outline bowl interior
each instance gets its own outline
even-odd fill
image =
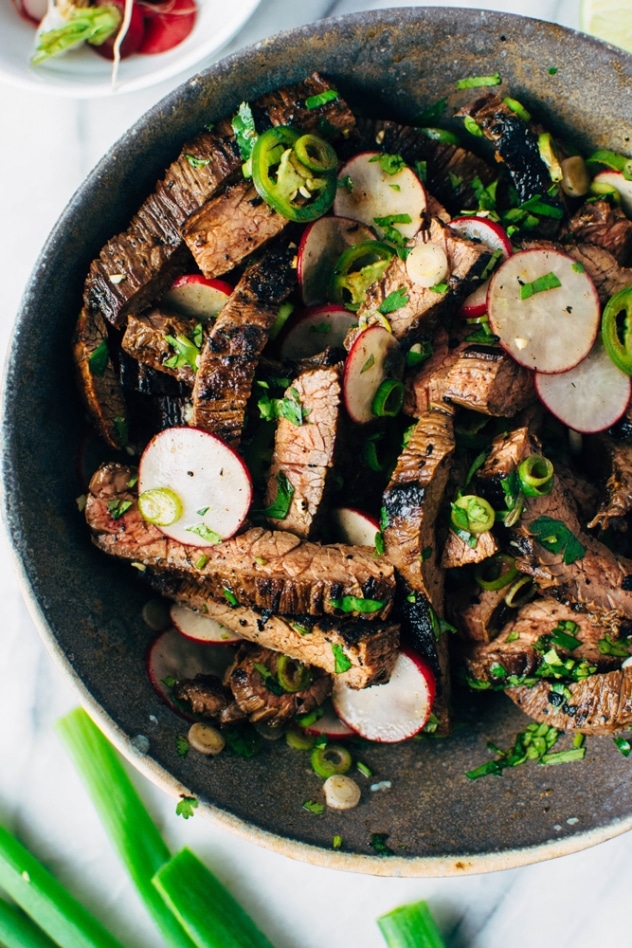
[[[450,739],[364,747],[361,754],[377,781],[391,781],[389,792],[372,792],[366,784],[362,806],[344,815],[344,830],[337,814],[311,815],[301,805],[318,793],[321,783],[300,755],[280,742],[264,746],[260,754],[248,760],[227,753],[210,761],[198,755],[177,756],[177,739],[184,725],[155,695],[145,675],[145,656],[150,634],[140,615],[148,595],[130,569],[110,561],[92,547],[75,499],[82,489],[76,469],[84,427],[71,372],[69,342],[88,265],[110,235],[120,232],[186,138],[247,100],[318,70],[332,79],[357,109],[409,121],[444,94],[457,106],[456,79],[499,71],[503,90],[535,109],[545,123],[581,148],[605,147],[629,153],[631,57],[580,34],[535,20],[474,10],[418,8],[393,10],[320,21],[234,55],[182,85],[140,120],[98,165],[74,197],[48,240],[24,296],[6,371],[4,399],[4,511],[27,594],[46,643],[106,732],[135,765],[175,796],[184,793],[199,798],[204,810],[238,833],[297,858],[370,873],[420,875],[488,871],[571,852],[627,830],[632,824],[632,791],[628,765],[609,738],[590,738],[584,762],[560,767],[521,766],[499,777],[470,782],[464,773],[489,758],[487,741],[509,748],[527,720],[503,695],[465,697],[459,710],[460,725]],[[392,857],[376,856],[370,840],[373,833],[387,834]],[[331,838],[342,831],[345,852],[332,852]]]

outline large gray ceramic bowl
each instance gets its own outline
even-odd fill
[[[471,697],[461,711],[462,723],[450,739],[368,747],[362,752],[377,781],[391,781],[390,792],[365,792],[361,806],[344,814],[311,815],[301,804],[319,793],[320,783],[300,754],[278,741],[249,761],[227,753],[211,760],[193,753],[179,758],[175,747],[183,723],[157,698],[145,675],[145,652],[150,634],[140,615],[148,593],[129,568],[111,561],[92,547],[75,499],[80,490],[75,462],[83,423],[71,372],[69,342],[88,265],[109,237],[120,231],[187,138],[247,100],[318,70],[332,79],[354,106],[408,121],[445,94],[454,101],[455,81],[467,76],[500,72],[504,90],[535,109],[547,124],[584,149],[606,146],[629,154],[632,129],[632,57],[578,33],[530,19],[463,9],[409,8],[332,19],[280,35],[230,57],[182,85],[151,110],[107,154],[73,198],[47,242],[25,293],[8,362],[4,402],[5,513],[28,598],[45,642],[99,724],[136,767],[173,795],[197,796],[202,810],[235,832],[290,856],[339,868],[385,875],[448,875],[510,867],[579,850],[628,830],[632,825],[630,765],[608,738],[589,738],[584,762],[555,767],[525,765],[498,776],[470,782],[464,773],[490,757],[486,742],[509,748],[528,720],[505,698]],[[387,834],[392,856],[377,855],[371,844],[372,834]],[[345,851],[332,852],[332,837],[341,832]]]

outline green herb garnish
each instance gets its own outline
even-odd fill
[[[568,566],[585,555],[585,548],[564,523],[558,520],[546,516],[542,516],[533,521],[530,527],[530,534],[536,538],[538,543],[550,552],[562,554],[564,564]]]
[[[549,273],[537,278],[533,281],[529,283],[523,283],[520,287],[520,296],[521,300],[525,300],[538,293],[561,287],[561,282],[557,276],[550,271]]]

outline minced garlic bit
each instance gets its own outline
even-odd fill
[[[125,273],[119,273],[117,274],[112,274],[109,276],[109,280],[113,285],[117,285],[125,281],[127,277]]]

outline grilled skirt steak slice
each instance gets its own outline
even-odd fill
[[[421,339],[430,337],[442,316],[451,313],[474,287],[474,282],[482,273],[491,256],[489,250],[481,244],[457,235],[439,218],[433,218],[420,229],[411,242],[412,249],[419,244],[430,243],[440,248],[446,255],[448,267],[447,286],[446,292],[437,292],[412,281],[406,269],[406,262],[395,255],[386,270],[382,279],[373,284],[369,289],[358,313],[359,318],[379,309],[391,293],[405,290],[407,301],[388,316],[394,335],[403,343],[409,345]]]
[[[560,250],[570,256],[583,266],[595,285],[601,303],[605,304],[612,295],[632,284],[632,267],[621,266],[613,254],[604,247],[586,242],[577,243],[567,240],[563,243],[536,240],[523,242],[521,246],[525,249],[541,247]]]
[[[181,679],[173,686],[172,695],[175,700],[184,704],[196,715],[211,718],[218,717],[227,710],[232,701],[232,694],[229,689],[225,687],[218,676],[207,674],[199,674],[191,679]]]
[[[322,515],[323,502],[334,466],[336,443],[340,425],[341,405],[341,373],[338,365],[302,373],[290,386],[283,397],[299,404],[303,419],[299,426],[283,416],[278,420],[265,504],[269,506],[276,500],[281,484],[280,478],[286,478],[293,490],[287,514],[283,517],[269,518],[271,526],[294,533],[298,536],[306,538],[313,534]]]
[[[261,198],[250,181],[242,180],[228,186],[223,192],[205,203],[200,210],[189,217],[182,229],[182,234],[199,268],[205,276],[210,278],[224,275],[238,265],[248,256],[259,249],[283,231],[289,222]]]
[[[579,682],[567,683],[571,698],[552,692],[552,683],[541,681],[531,687],[522,686],[507,689],[507,694],[517,706],[536,721],[563,730],[573,730],[588,734],[610,734],[632,727],[632,667],[628,666],[619,670],[594,674]]]
[[[491,531],[485,531],[477,536],[476,546],[472,547],[464,540],[450,529],[443,548],[441,559],[441,568],[446,569],[451,569],[482,562],[492,556],[499,551],[499,544]]]
[[[188,578],[161,575],[156,578],[150,576],[149,582],[164,595],[200,612],[253,643],[280,652],[306,664],[314,665],[339,678],[352,688],[358,689],[388,681],[398,653],[399,643],[399,625],[395,622],[370,622],[361,617],[343,620],[331,617],[316,618],[306,615],[286,617],[266,612],[259,612],[244,606],[230,606],[225,602],[217,602],[203,595],[198,584]],[[345,656],[351,664],[344,672],[336,672],[336,655]]]
[[[606,199],[584,204],[573,216],[568,223],[568,232],[576,242],[594,244],[610,252],[621,266],[626,267],[632,262],[632,223],[620,206],[611,204]]]
[[[177,380],[191,387],[195,380],[195,371],[191,363],[179,359],[173,366],[168,364],[177,354],[176,350],[169,342],[167,337],[185,337],[192,341],[199,320],[167,314],[156,309],[142,316],[130,314],[121,344],[123,350],[132,357],[155,370],[171,375]]]
[[[127,408],[119,376],[109,355],[107,327],[103,318],[98,314],[91,314],[84,308],[81,312],[74,331],[72,346],[75,371],[81,395],[95,427],[107,444],[116,449],[124,449],[127,444]]]
[[[483,590],[477,584],[474,590],[461,581],[456,589],[450,589],[446,596],[446,601],[448,620],[456,626],[461,638],[472,643],[489,643],[498,635],[508,620],[511,611],[504,601],[507,591],[507,587],[496,590]]]
[[[588,525],[590,528],[599,527],[603,530],[608,529],[611,521],[627,516],[632,510],[632,443],[625,441],[617,441],[605,435],[601,435],[599,439],[600,447],[606,451],[609,457],[611,473],[605,486],[606,497],[596,514]]]
[[[452,366],[445,377],[443,396],[444,400],[455,405],[492,416],[512,417],[536,400],[532,372],[519,365],[499,347],[473,344],[464,347],[458,359]]]
[[[369,150],[378,149],[386,153],[400,155],[408,165],[415,168],[418,162],[426,162],[425,183],[430,193],[440,201],[455,215],[459,214],[465,209],[476,209],[477,201],[472,184],[477,178],[484,186],[492,184],[498,172],[483,159],[459,146],[430,139],[421,129],[402,125],[390,120],[379,120],[359,118],[357,124],[362,146]]]
[[[268,339],[268,335],[278,313],[278,307],[296,285],[296,272],[293,265],[296,247],[286,240],[266,248],[262,257],[250,263],[216,320],[200,354],[193,392],[193,408],[191,424],[218,435],[235,446],[241,439],[247,402],[250,397],[258,359]]]
[[[90,309],[97,308],[113,325],[122,325],[128,312],[139,312],[157,300],[174,276],[191,268],[192,262],[189,252],[182,240],[181,227],[241,165],[242,157],[231,126],[231,118],[227,117],[185,144],[176,160],[171,164],[151,195],[145,200],[125,231],[109,240],[91,266],[84,288],[85,304]],[[292,124],[305,131],[315,131],[325,126],[332,137],[348,133],[354,127],[354,117],[340,95],[331,101],[310,109],[309,97],[336,89],[315,73],[298,84],[264,95],[252,105],[257,130],[262,131],[271,125]]]
[[[581,612],[570,606],[548,598],[533,601],[523,606],[505,626],[492,643],[473,646],[465,651],[463,658],[468,677],[477,681],[498,685],[509,676],[533,676],[542,665],[545,653],[551,648],[564,660],[585,661],[602,671],[611,670],[621,665],[621,657],[605,654],[599,643],[619,639],[622,631],[632,631],[629,623],[625,623],[623,630],[620,622],[613,618],[609,622],[597,615]],[[567,622],[573,623],[568,633],[582,643],[573,648],[567,648],[562,644],[551,642],[551,638],[558,625]]]
[[[230,688],[238,706],[252,723],[264,723],[272,727],[282,726],[297,715],[307,713],[320,706],[331,693],[332,681],[320,668],[306,667],[309,684],[297,692],[287,692],[279,685],[278,676],[279,661],[285,657],[268,649],[248,645],[240,648],[234,664],[226,673],[225,682]]]
[[[285,615],[340,615],[340,600],[344,600],[344,618],[362,614],[355,600],[367,599],[380,604],[366,619],[386,619],[392,607],[395,583],[393,567],[383,558],[376,560],[371,550],[339,544],[323,545],[305,542],[290,533],[254,528],[215,546],[186,546],[165,537],[157,528],[143,520],[138,510],[134,485],[135,471],[123,465],[108,463],[98,469],[91,481],[85,512],[95,545],[108,554],[158,570],[194,578],[207,596],[221,602],[228,596],[240,604]]]

